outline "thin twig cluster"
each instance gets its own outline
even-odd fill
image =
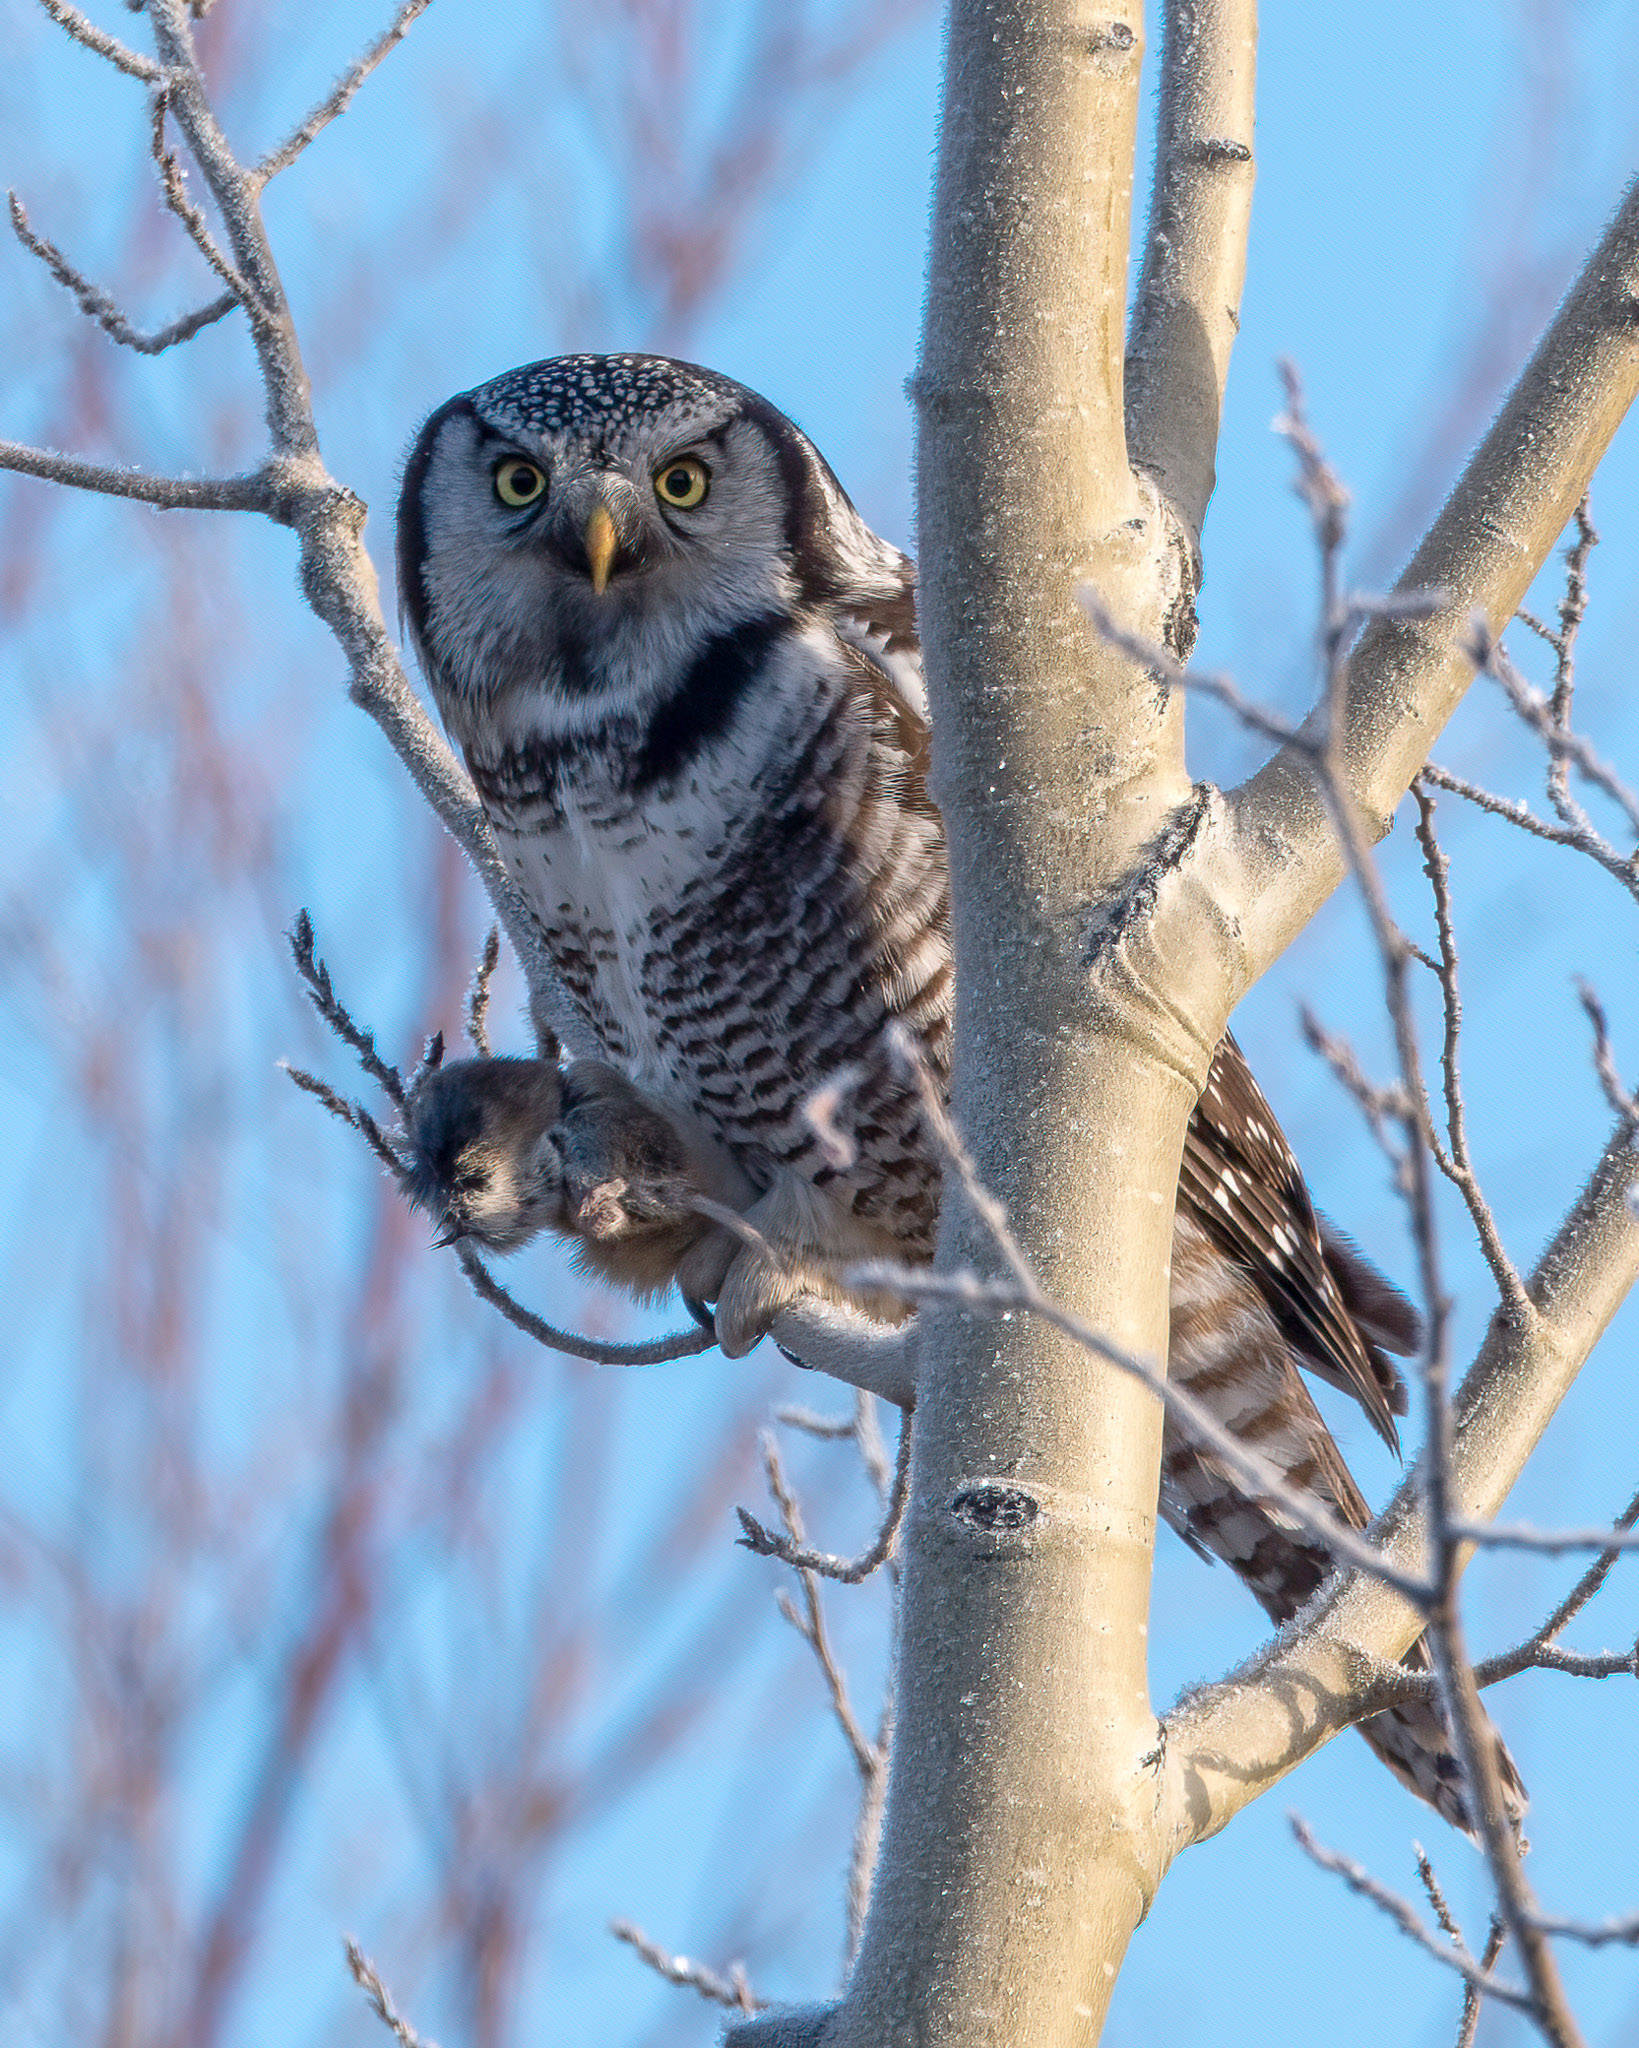
[[[604,1366],[643,1366],[699,1354],[712,1345],[713,1337],[699,1328],[636,1344],[614,1343],[559,1329],[517,1300],[493,1275],[471,1244],[460,1240],[453,1247],[458,1264],[471,1289],[516,1328],[544,1348]],[[300,912],[290,934],[292,958],[310,1001],[326,1024],[355,1054],[363,1071],[378,1085],[395,1110],[402,1113],[418,1081],[443,1061],[443,1034],[434,1034],[409,1082],[377,1052],[373,1033],[358,1025],[335,992],[328,969],[317,956],[312,922],[306,911]],[[370,1111],[311,1073],[286,1062],[291,1080],[362,1137],[403,1193],[410,1184],[410,1164]],[[490,983],[498,960],[498,937],[492,929],[485,944],[468,1002],[468,1021],[476,1051],[488,1056],[487,1019]]]
[[[859,1719],[828,1633],[821,1587],[822,1578],[856,1586],[886,1564],[890,1579],[896,1579],[893,1554],[909,1494],[913,1421],[908,1413],[902,1419],[897,1457],[890,1475],[881,1439],[874,1397],[856,1392],[854,1414],[842,1424],[799,1411],[782,1414],[786,1425],[823,1438],[845,1437],[853,1442],[882,1502],[885,1514],[876,1539],[851,1561],[809,1547],[801,1507],[787,1479],[775,1437],[766,1431],[761,1439],[765,1473],[783,1525],[783,1535],[767,1530],[743,1509],[737,1509],[747,1547],[785,1563],[797,1575],[801,1606],[782,1589],[776,1596],[779,1611],[811,1651],[823,1679],[830,1710],[855,1769],[860,1790],[847,1888],[848,1960],[855,1954],[863,1931],[881,1833],[894,1714],[892,1683],[884,1698],[875,1735],[868,1734]]]

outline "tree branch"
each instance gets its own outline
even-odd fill
[[[247,511],[273,516],[275,494],[266,471],[225,478],[175,478],[97,463],[9,441],[0,441],[0,468],[88,492],[139,501],[166,510]]]
[[[1491,1973],[1489,1964],[1473,1956],[1453,1927],[1445,1923],[1449,1946],[1432,1936],[1408,1901],[1380,1884],[1360,1863],[1320,1845],[1299,1815],[1289,1817],[1298,1846],[1320,1867],[1340,1877],[1352,1892],[1369,1900],[1392,1919],[1399,1929],[1439,1962],[1457,1971],[1472,1989],[1527,2012],[1534,2010],[1531,1994],[1523,1988],[1500,1984]]]
[[[136,330],[111,296],[85,278],[52,242],[35,232],[15,190],[8,194],[12,226],[20,242],[44,265],[56,281],[73,295],[82,312],[115,341],[141,354],[156,355],[187,340],[236,309],[240,302],[236,292],[226,292],[204,306],[149,334]]]
[[[261,185],[292,165],[324,129],[344,112],[366,79],[404,38],[409,29],[430,4],[432,0],[403,0],[391,24],[339,79],[332,90],[288,137],[257,164],[250,175]]]
[[[1221,404],[1238,323],[1255,172],[1253,154],[1257,25],[1255,0],[1168,0],[1163,37],[1157,163],[1143,267],[1131,321],[1126,370],[1126,423],[1132,463],[1152,473],[1195,551],[1215,481]]]
[[[1073,595],[1089,573],[1123,622],[1161,639],[1188,601],[1185,551],[1152,483],[1132,474],[1124,426],[1122,343],[1143,19],[1131,0],[1089,14],[1069,1],[956,0],[951,10],[927,322],[917,378],[919,612],[933,715],[932,789],[948,830],[956,958],[955,1117],[1048,1293],[1132,1355],[1164,1355],[1170,1210],[1184,1123],[1212,1046],[1176,1042],[1170,1011],[1137,976],[1089,1018],[1088,958],[1117,931],[1090,907],[1118,893],[1189,793],[1179,707],[1122,653],[1091,641]],[[1142,1649],[1163,1417],[1152,1395],[1036,1316],[990,1322],[932,1303],[916,1318],[917,1404],[896,1658],[897,1734],[875,1887],[851,1987],[826,2036],[838,2048],[884,2048],[931,2037],[958,2048],[994,2032],[984,2016],[1005,1984],[1011,2033],[1041,2044],[1086,2039],[1109,1992],[1107,1930],[1136,1926],[1148,1894],[1131,1852],[1140,1757],[1153,1742]],[[970,1265],[984,1228],[960,1202],[945,1203],[938,1258],[944,1270]],[[800,2039],[807,2018],[737,2028],[735,2041]],[[1019,1872],[1049,1871],[1020,1917]]]
[[[743,1507],[736,1510],[743,1532],[741,1541],[756,1554],[778,1559],[793,1569],[849,1585],[862,1583],[889,1559],[897,1538],[908,1496],[910,1461],[910,1423],[908,1415],[902,1423],[891,1493],[876,1537],[864,1551],[851,1559],[809,1548],[795,1532],[783,1537],[765,1527]],[[765,1449],[771,1487],[790,1527],[791,1519],[776,1454]]]
[[[129,76],[149,82],[158,82],[163,76],[162,68],[151,59],[133,50],[94,25],[82,12],[64,0],[40,0],[44,10],[75,40]]]
[[[1412,777],[1473,678],[1471,615],[1480,611],[1496,631],[1511,618],[1587,487],[1588,480],[1639,388],[1639,188],[1633,185],[1446,505],[1396,585],[1400,591],[1440,589],[1446,603],[1427,621],[1383,618],[1368,626],[1348,663],[1342,718],[1333,749],[1338,775],[1373,836],[1381,836]],[[1314,711],[1299,737],[1252,777],[1230,800],[1229,829],[1203,846],[1200,885],[1240,915],[1222,1011],[1282,952],[1342,878],[1346,866],[1318,779],[1313,751],[1324,711]]]

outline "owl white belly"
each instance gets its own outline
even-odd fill
[[[608,805],[567,788],[559,789],[558,821],[526,834],[502,836],[502,847],[528,901],[536,907],[565,984],[606,1055],[649,1093],[692,1115],[699,1113],[699,1074],[679,1054],[665,1009],[657,1009],[654,990],[659,957],[686,886],[709,881],[695,850],[707,836],[708,817],[698,802],[654,804],[645,812],[611,817]]]
[[[792,1172],[901,1243],[930,1249],[937,1207],[937,1171],[922,1136],[915,1092],[884,1056],[883,1026],[898,1016],[919,1036],[936,1073],[947,1064],[949,985],[943,848],[934,814],[900,803],[903,756],[892,751],[897,731],[841,665],[820,666],[799,646],[756,701],[666,783],[641,777],[646,727],[596,745],[552,746],[518,733],[501,767],[469,755],[500,841],[572,1001],[601,1055],[730,1157],[759,1190]],[[812,1093],[846,1071],[860,1152],[848,1166],[824,1157],[806,1111]]]

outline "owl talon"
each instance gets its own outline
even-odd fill
[[[731,1266],[717,1302],[715,1322],[719,1346],[728,1358],[744,1357],[765,1336],[777,1315],[797,1302],[809,1291],[801,1277],[771,1262],[765,1252],[749,1247],[742,1249]]]
[[[685,1292],[680,1296],[684,1307],[699,1327],[715,1335],[716,1326],[715,1315],[710,1305],[696,1297]]]

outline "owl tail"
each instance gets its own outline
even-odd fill
[[[1360,1732],[1374,1751],[1407,1788],[1434,1807],[1451,1825],[1473,1837],[1475,1830],[1462,1769],[1443,1711],[1436,1700],[1427,1698],[1388,1709],[1359,1724]],[[1487,1730],[1499,1776],[1504,1809],[1517,1837],[1528,1803],[1524,1784],[1503,1738],[1487,1720]],[[1432,1668],[1426,1642],[1418,1641],[1402,1661],[1407,1669],[1421,1672]]]
[[[1278,1625],[1290,1621],[1315,1595],[1333,1570],[1330,1553],[1272,1501],[1249,1496],[1219,1460],[1169,1425],[1163,1451],[1161,1511],[1170,1524],[1203,1556],[1227,1563]],[[1190,1373],[1193,1391],[1209,1391],[1220,1412],[1281,1469],[1288,1482],[1355,1530],[1367,1527],[1369,1511],[1295,1371],[1288,1366],[1283,1373],[1271,1370],[1262,1389],[1242,1371],[1231,1408],[1229,1391],[1198,1370]],[[1432,1696],[1387,1709],[1360,1724],[1360,1733],[1403,1784],[1457,1828],[1473,1835],[1465,1778],[1443,1710]],[[1509,1818],[1517,1827],[1526,1805],[1526,1793],[1511,1756],[1494,1729],[1491,1736]],[[1419,1641],[1402,1660],[1409,1670],[1426,1671],[1430,1663],[1426,1645]],[[1174,1349],[1173,1376],[1183,1379],[1195,1361],[1186,1354],[1182,1362]],[[1249,1362],[1264,1366],[1268,1353],[1254,1353]]]

